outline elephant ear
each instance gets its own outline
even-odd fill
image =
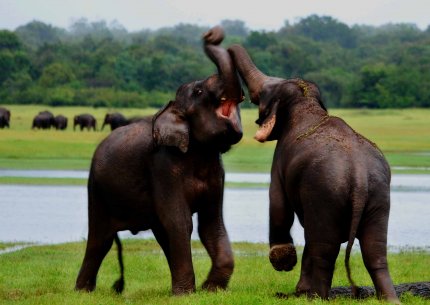
[[[183,153],[187,153],[189,142],[189,125],[180,113],[174,106],[174,102],[171,101],[154,116],[152,122],[152,134],[155,146],[171,146],[178,147]]]

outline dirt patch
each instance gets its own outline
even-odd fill
[[[430,299],[430,282],[416,282],[414,283],[405,283],[394,285],[395,290],[398,297],[399,297],[404,293],[408,292],[415,296],[418,296],[426,299]],[[333,287],[330,292],[330,298],[343,297],[352,297],[351,287]],[[358,287],[358,298],[363,299],[375,296],[375,291],[374,287],[364,286],[362,287]],[[297,296],[295,293],[287,294],[279,292],[275,294],[277,298],[288,298]]]

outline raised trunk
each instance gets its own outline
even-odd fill
[[[231,46],[228,50],[235,64],[237,69],[244,80],[248,88],[251,100],[252,103],[258,104],[258,97],[264,83],[268,78],[268,77],[257,68],[253,62],[245,49],[240,45],[235,44]]]
[[[218,70],[218,74],[220,78],[223,83],[224,92],[222,98],[229,99],[229,100],[236,99],[240,102],[241,100],[242,92],[240,82],[237,76],[235,71],[235,67],[231,58],[227,51],[223,48],[219,46],[224,38],[224,34],[222,28],[218,26],[211,29],[211,30],[204,34],[203,38],[204,40],[204,48],[205,52],[210,59],[214,62]]]

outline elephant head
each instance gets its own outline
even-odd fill
[[[112,123],[111,122],[111,114],[107,113],[109,114],[106,114],[102,125],[101,130],[103,130],[105,125],[108,124]]]
[[[279,126],[284,126],[279,122],[285,118],[278,115],[280,109],[298,102],[303,98],[314,98],[325,111],[326,109],[321,100],[319,89],[316,85],[310,82],[299,79],[284,79],[275,77],[267,76],[257,68],[244,48],[239,45],[233,45],[228,50],[233,59],[237,69],[248,88],[251,102],[259,106],[259,117],[256,122],[260,127],[255,136],[255,139],[261,142],[279,139]]]
[[[176,93],[176,97],[155,115],[153,119],[153,137],[155,145],[162,146],[171,146],[178,147],[183,153],[187,152],[190,145],[203,145],[213,147],[221,152],[225,152],[242,138],[242,128],[240,118],[239,104],[243,99],[243,92],[233,63],[227,51],[219,46],[224,37],[223,30],[219,27],[215,27],[203,35],[205,53],[217,66],[218,73],[205,79],[192,82],[180,86]]]

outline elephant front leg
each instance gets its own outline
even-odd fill
[[[172,292],[175,295],[180,295],[195,292],[195,277],[192,262],[191,245],[190,240],[192,229],[191,215],[187,219],[179,222],[177,218],[174,223],[169,224],[165,221],[158,222],[152,229],[155,236],[158,242],[162,248],[168,262],[171,274]]]
[[[269,256],[270,261],[275,270],[280,271],[291,271],[297,262],[297,255],[290,232],[292,226],[294,221],[294,211],[291,205],[286,200],[282,186],[278,177],[275,177],[272,173],[272,180],[269,193],[270,197],[270,208],[269,213],[270,217],[269,222],[270,225],[269,230],[270,251]]]
[[[210,257],[212,262],[212,267],[206,280],[203,284],[202,288],[210,291],[214,291],[218,289],[226,289],[234,268],[234,259],[229,239],[224,225],[222,213],[222,194],[219,194],[220,199],[206,203],[204,208],[198,213],[198,230],[200,238]]]

